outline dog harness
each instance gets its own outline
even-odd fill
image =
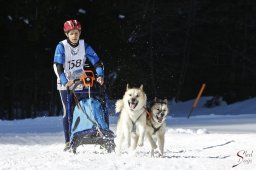
[[[137,120],[143,115],[143,112],[141,113],[140,116],[135,120],[135,122],[131,118],[130,119],[132,123],[132,131],[130,131],[136,133],[136,122],[137,122]],[[130,116],[129,117],[130,117]]]
[[[163,126],[160,126],[157,128],[154,127],[152,123],[151,125],[154,130],[153,134],[154,134]]]
[[[154,127],[151,121],[152,117],[152,112],[149,111],[149,108],[144,107],[146,111],[147,115],[147,120],[150,121],[151,126],[154,130],[153,134],[154,134],[162,127],[160,126],[157,128]]]
[[[152,122],[152,113],[147,110],[147,113],[148,117],[147,118],[151,125],[151,126],[154,130],[153,134],[155,134],[162,126],[162,125],[157,128],[155,127],[154,126]],[[159,111],[159,113],[160,113],[160,112]]]

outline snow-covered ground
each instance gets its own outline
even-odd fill
[[[184,170],[188,169],[197,170],[228,170],[232,169],[236,170],[254,170],[256,166],[256,98],[240,102],[230,105],[223,105],[209,109],[203,107],[203,103],[208,98],[203,98],[199,103],[198,108],[196,108],[188,120],[185,116],[190,110],[194,100],[177,103],[170,103],[170,107],[171,113],[167,120],[168,127],[166,134],[165,156],[162,158],[150,158],[149,149],[147,144],[140,148],[138,148],[136,158],[125,153],[120,157],[116,156],[115,153],[107,153],[97,146],[91,145],[81,146],[78,150],[78,154],[75,155],[69,152],[63,152],[64,143],[64,137],[62,127],[62,117],[42,117],[34,119],[30,119],[10,121],[0,121],[0,170],[15,169],[27,169],[31,170],[35,169],[54,170],[59,169],[64,170],[79,169],[126,170],[130,169],[143,170]],[[111,116],[111,128],[115,133],[116,128],[117,116]],[[236,167],[232,168],[235,164]]]

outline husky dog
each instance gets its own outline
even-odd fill
[[[168,107],[167,103],[168,103],[167,99],[162,100],[160,99],[155,98],[153,102],[151,103],[148,114],[147,121],[146,132],[145,136],[149,143],[151,147],[151,157],[154,157],[154,149],[158,148],[157,147],[156,142],[158,143],[158,147],[160,151],[160,156],[163,156],[164,145],[165,141],[165,133],[166,125],[165,120],[169,110],[168,111]]]
[[[116,113],[120,113],[119,119],[117,123],[116,138],[116,152],[119,156],[121,152],[122,143],[126,144],[133,154],[135,154],[135,150],[137,146],[143,146],[144,139],[146,126],[146,109],[147,97],[144,91],[143,90],[143,85],[140,86],[140,88],[129,88],[129,85],[127,84],[126,92],[125,93],[123,97],[123,98],[118,100],[115,105],[115,109]]]

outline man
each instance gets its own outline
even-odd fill
[[[65,143],[64,152],[70,148],[70,136],[69,132],[70,132],[68,120],[67,110],[68,106],[67,99],[67,93],[68,95],[67,87],[72,86],[73,80],[79,78],[79,77],[83,71],[84,65],[86,60],[88,59],[95,70],[97,79],[95,80],[102,86],[104,82],[104,72],[103,65],[98,56],[95,52],[91,46],[85,43],[83,39],[80,39],[81,31],[81,24],[76,20],[69,20],[64,23],[63,31],[67,38],[57,44],[55,51],[54,58],[54,70],[57,77],[57,89],[59,90],[60,96],[62,102],[63,110],[63,123],[65,139]]]

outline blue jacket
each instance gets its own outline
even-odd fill
[[[98,56],[91,46],[86,43],[84,43],[85,45],[85,56],[95,68],[95,69],[97,76],[101,76],[104,77],[104,71],[102,65],[98,64],[100,63],[100,60]],[[65,50],[64,46],[62,42],[60,42],[56,47],[54,57],[54,62],[55,64],[59,64],[63,65],[65,62]],[[66,75],[64,73],[64,68],[62,71],[58,72],[61,84],[64,85],[68,82]]]

